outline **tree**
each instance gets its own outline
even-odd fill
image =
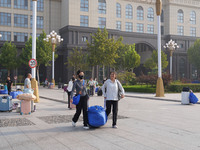
[[[197,39],[194,44],[195,45],[193,45],[189,48],[187,52],[188,58],[190,63],[195,66],[198,70],[199,72],[200,68],[200,60],[199,62],[200,58],[200,39]]]
[[[145,67],[152,70],[158,68],[158,54],[156,50],[154,50],[151,56],[151,58],[147,59],[145,63],[144,62],[144,67]],[[161,51],[161,55],[162,67],[163,71],[166,67],[167,68],[168,65],[167,56],[163,51]]]
[[[68,58],[68,63],[70,67],[73,67],[74,71],[74,75],[76,70],[77,71],[79,69],[84,70],[88,68],[87,59],[87,54],[83,52],[82,48],[78,49],[76,46],[76,49],[75,47],[71,53],[70,51],[70,54]]]
[[[37,71],[38,83],[40,82],[39,79],[39,68],[41,64],[45,65],[46,66],[50,65],[49,63],[52,59],[52,47],[50,42],[47,42],[42,39],[46,38],[46,34],[43,30],[43,32],[36,40],[36,53],[37,67]],[[21,54],[20,57],[21,57],[20,60],[22,64],[28,65],[29,60],[32,58],[32,37],[30,37],[28,41],[25,44],[25,49],[23,49]],[[55,54],[55,59],[57,58],[57,54]]]
[[[135,44],[131,45],[125,44],[127,45],[121,44],[118,50],[117,51],[119,57],[116,59],[116,63],[115,66],[116,70],[124,70],[133,72],[133,69],[139,66],[140,64],[140,56],[135,50]]]
[[[92,43],[89,43],[87,40],[88,54],[88,61],[90,64],[90,65],[94,67],[95,66],[99,65],[103,66],[103,78],[104,76],[104,66],[109,66],[114,64],[117,57],[118,57],[117,50],[118,49],[120,44],[122,40],[122,38],[120,38],[117,40],[113,39],[115,38],[110,38],[108,37],[108,33],[106,29],[104,27],[104,30],[98,29],[96,33],[93,35],[91,35],[92,39]]]
[[[0,60],[0,64],[8,70],[8,76],[10,76],[10,72],[12,69],[16,69],[19,65],[19,63],[17,53],[17,49],[15,45],[10,42],[5,42],[1,49]]]

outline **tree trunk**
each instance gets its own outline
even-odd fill
[[[8,76],[10,76],[10,69],[8,69]]]
[[[97,64],[96,69],[96,76],[98,82],[99,80],[99,66]]]
[[[37,76],[38,82],[38,86],[40,86],[40,82],[39,73],[39,65],[37,68]]]
[[[94,80],[94,72],[95,68],[96,67],[92,66],[92,77]]]
[[[103,80],[105,77],[105,66],[103,64]]]

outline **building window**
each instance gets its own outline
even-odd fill
[[[28,15],[14,14],[14,26],[17,27],[26,27],[27,29],[28,25]]]
[[[100,14],[106,14],[106,4],[105,0],[98,0],[98,9]]]
[[[148,13],[147,17],[148,21],[149,21],[153,22],[154,20],[154,9],[152,8],[148,8]]]
[[[147,27],[147,33],[152,34],[154,34],[154,25],[152,25],[148,24]]]
[[[43,12],[44,10],[44,0],[37,0],[37,11],[39,11]],[[31,11],[33,8],[33,4],[32,0],[31,1]]]
[[[126,22],[126,31],[129,32],[133,32],[133,23],[131,22]]]
[[[0,7],[11,7],[11,0],[0,0]]]
[[[88,27],[88,23],[89,21],[88,16],[82,15],[80,17],[80,26]]]
[[[144,25],[142,24],[137,24],[137,32],[142,33],[144,32]]]
[[[11,41],[11,32],[1,31],[0,32],[0,33],[2,36],[0,39],[2,41]]]
[[[80,3],[80,10],[82,11],[84,11],[88,12],[89,8],[89,4],[88,0],[81,0]]]
[[[144,12],[142,7],[140,5],[137,9],[137,20],[144,20]]]
[[[194,27],[190,27],[190,36],[196,37],[196,28]]]
[[[121,18],[121,6],[118,2],[116,5],[116,16],[117,18]]]
[[[164,35],[164,26],[161,26],[161,35]]]
[[[177,30],[178,35],[184,35],[184,27],[183,26],[179,26],[178,25]]]
[[[180,44],[179,47],[180,48],[184,48],[184,44]]]
[[[0,25],[7,26],[11,26],[11,14],[10,13],[6,13],[0,12]]]
[[[161,18],[161,22],[164,22],[164,11],[162,9]]]
[[[37,28],[39,29],[43,29],[44,25],[44,21],[43,16],[37,16]],[[30,18],[30,25],[32,29],[32,15]]]
[[[26,42],[28,39],[28,33],[26,33],[14,32],[14,41],[17,42]]]
[[[14,0],[14,8],[23,9],[28,9],[28,0]]]
[[[126,18],[128,19],[132,19],[133,17],[133,10],[131,5],[129,4],[127,5],[126,6]]]
[[[177,17],[178,23],[183,23],[184,21],[184,15],[182,10],[180,10],[182,9],[178,10],[178,17],[177,15],[178,19]]]
[[[106,18],[102,17],[99,17],[99,21],[98,25],[99,23],[99,28],[105,28],[106,26]]]
[[[88,41],[88,37],[84,36],[82,36],[82,42],[84,42]]]
[[[196,24],[196,15],[195,11],[192,11],[190,14],[190,23],[192,24]]]
[[[117,30],[121,30],[121,21],[116,21],[116,28]]]

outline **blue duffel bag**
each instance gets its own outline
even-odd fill
[[[8,94],[8,90],[0,90],[0,94]]]
[[[107,116],[104,108],[101,106],[95,105],[97,106],[92,106],[88,108],[88,122],[90,126],[95,127],[99,127],[105,125],[107,121]]]
[[[14,92],[10,92],[10,96],[12,96],[12,99],[16,99],[17,95],[23,94],[23,92],[21,91],[12,91]]]
[[[195,96],[193,92],[190,92],[189,98],[190,102],[190,103],[195,104],[198,102],[198,98]]]

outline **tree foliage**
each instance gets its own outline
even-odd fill
[[[154,50],[151,56],[151,58],[147,59],[145,63],[144,62],[144,67],[145,67],[152,70],[158,68],[158,54],[156,50]],[[161,59],[162,63],[161,61],[162,65],[162,69],[168,68],[167,67],[168,65],[167,56],[162,50],[161,53]]]
[[[189,62],[193,65],[199,70],[200,70],[200,60],[199,62],[200,58],[200,39],[197,39],[194,44],[195,45],[193,45],[189,48],[187,52],[188,56]]]
[[[5,42],[1,49],[0,60],[1,65],[7,69],[8,71],[8,75],[10,75],[10,71],[13,69],[16,69],[19,65],[19,63],[17,53],[17,49],[15,45],[10,42]]]

